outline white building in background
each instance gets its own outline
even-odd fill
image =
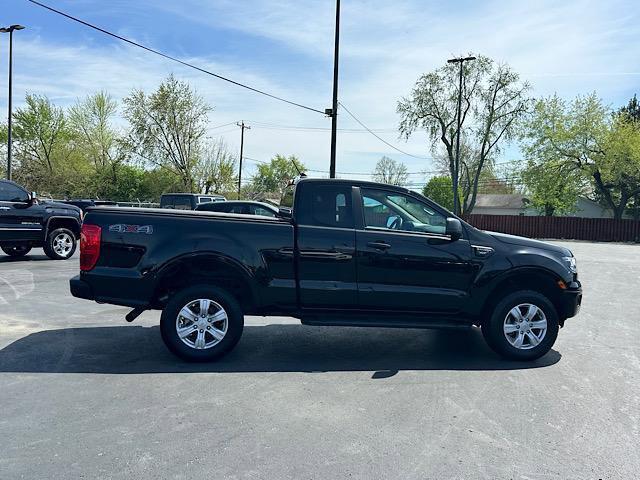
[[[477,214],[491,215],[540,216],[539,211],[533,207],[528,199],[525,195],[517,194],[478,194],[475,206],[472,213]],[[570,217],[597,218],[613,218],[613,212],[598,203],[583,197],[579,197],[577,203],[575,212],[563,215]]]

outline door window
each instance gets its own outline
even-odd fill
[[[351,195],[351,187],[338,185],[314,185],[312,184],[305,187],[304,192],[304,202],[298,217],[300,224],[305,225],[328,227],[347,228],[354,228]]]
[[[29,198],[27,193],[22,189],[10,183],[4,182],[0,182],[0,201],[13,202],[27,202]]]
[[[418,200],[411,196],[396,192],[374,189],[361,189],[365,228],[372,228],[405,231],[445,234],[446,226],[446,217],[436,211],[427,204]]]
[[[255,209],[254,214],[257,215],[269,217],[275,217],[275,214],[271,211],[259,206],[256,206]]]

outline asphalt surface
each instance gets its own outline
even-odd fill
[[[123,320],[127,309],[75,299],[69,295],[67,280],[79,270],[77,257],[65,262],[47,260],[39,249],[20,262],[0,256],[0,479],[134,478],[201,479],[442,479],[457,478],[526,479],[632,479],[640,476],[640,245],[565,243],[576,254],[585,292],[582,312],[562,329],[554,350],[540,360],[528,364],[502,361],[485,346],[479,331],[457,332],[309,327],[287,318],[248,318],[243,339],[229,356],[215,364],[195,365],[183,363],[164,350],[157,324],[160,312],[145,312],[132,326]]]

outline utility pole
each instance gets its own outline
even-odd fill
[[[241,190],[242,169],[243,155],[244,133],[245,129],[251,129],[250,126],[245,125],[244,120],[236,124],[237,126],[241,127],[241,140],[240,151],[239,166],[238,189],[238,200],[240,200]]]
[[[456,154],[454,166],[454,173],[452,181],[453,187],[453,193],[454,197],[453,201],[454,209],[454,214],[459,215],[460,211],[458,191],[459,164],[460,154],[461,119],[462,85],[463,87],[463,65],[465,61],[471,61],[476,59],[476,57],[471,56],[469,57],[451,59],[446,62],[451,63],[458,63],[460,67],[459,70],[459,90],[458,94],[457,117],[456,151]]]
[[[335,178],[336,174],[336,148],[337,126],[338,93],[338,82],[339,60],[339,44],[340,22],[340,0],[336,0],[336,11],[335,34],[334,66],[333,81],[333,95],[332,108],[325,110],[325,113],[331,116],[332,120],[331,139],[330,174],[330,178]]]
[[[9,68],[8,91],[8,122],[7,161],[7,179],[11,181],[12,175],[11,171],[12,153],[12,39],[14,30],[23,30],[25,27],[21,25],[10,25],[12,26],[0,28],[0,33],[9,33]]]

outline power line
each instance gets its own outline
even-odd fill
[[[208,130],[213,130],[224,127],[232,125],[236,125],[237,121],[233,121],[231,122],[219,125],[213,127],[209,127]]]
[[[302,104],[291,101],[236,81],[179,59],[116,34],[66,13],[34,0],[27,0],[31,3],[72,20],[88,27],[94,29],[112,37],[155,54],[206,74],[235,85],[282,102],[301,108],[319,113],[325,116],[325,112]]]
[[[403,154],[414,158],[430,160],[433,158],[431,157],[426,157],[414,155],[404,151],[398,148],[392,144],[388,142],[375,133],[356,117],[342,102],[338,102],[341,107],[358,123],[366,130],[375,137],[386,145]]]

